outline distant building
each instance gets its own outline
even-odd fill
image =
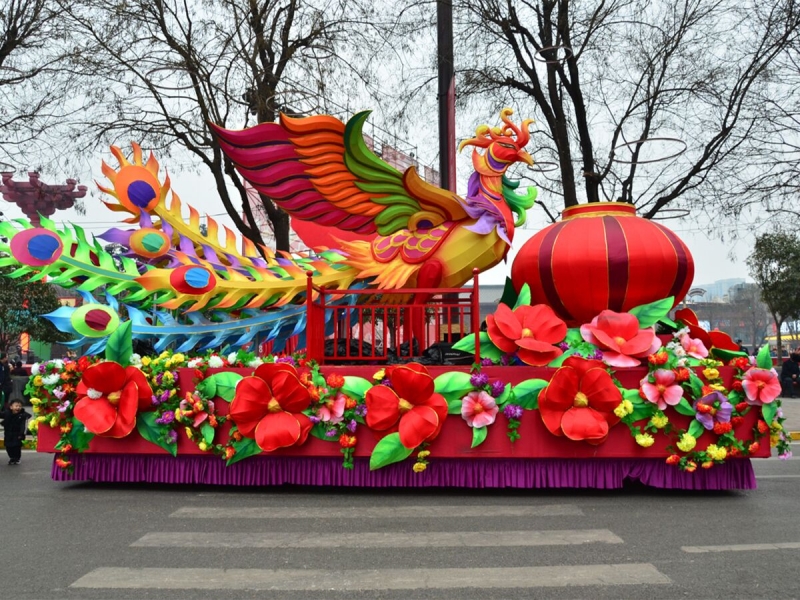
[[[693,295],[691,300],[695,302],[728,302],[731,289],[746,282],[745,278],[732,278],[714,281],[713,283],[701,284],[696,284],[692,286],[695,289],[705,290],[705,294],[701,295]]]

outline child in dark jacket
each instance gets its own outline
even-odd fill
[[[9,459],[9,465],[16,465],[20,463],[22,443],[25,440],[27,420],[32,416],[23,409],[21,401],[15,399],[10,402],[7,409],[0,413],[0,417],[3,421],[5,446]]]

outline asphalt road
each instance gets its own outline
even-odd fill
[[[1,599],[207,598],[334,599],[415,598],[485,599],[490,598],[800,598],[800,520],[797,516],[800,493],[800,461],[755,460],[760,489],[747,492],[701,493],[660,491],[636,486],[617,491],[475,491],[463,490],[389,491],[298,488],[260,489],[59,483],[49,480],[50,456],[26,452],[19,467],[0,466],[0,500],[4,518],[0,529]]]

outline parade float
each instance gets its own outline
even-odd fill
[[[345,124],[330,116],[289,118],[237,132],[215,128],[221,147],[247,182],[297,219],[352,234],[340,246],[291,255],[259,248],[207,218],[208,233],[200,235],[200,214],[190,206],[185,221],[181,202],[155,158],[133,145],[132,159],[113,147],[118,169],[103,164],[110,209],[123,215],[126,226],[109,230],[99,238],[126,248],[116,257],[75,225],[59,229],[44,216],[37,228],[24,220],[0,224],[2,266],[15,266],[11,278],[26,275],[80,291],[84,301],[80,307],[63,307],[47,316],[60,330],[71,333],[82,358],[35,364],[28,388],[34,407],[39,452],[54,453],[54,480],[270,485],[522,487],[619,487],[628,479],[657,487],[689,489],[746,489],[756,487],[750,459],[769,457],[771,445],[788,456],[778,397],[781,387],[766,350],[747,358],[725,333],[704,331],[690,309],[673,311],[689,288],[694,271],[690,251],[670,229],[638,217],[630,204],[597,203],[565,209],[561,220],[536,234],[518,253],[504,299],[482,324],[478,306],[478,274],[503,260],[537,192],[522,192],[505,171],[516,162],[530,163],[528,121],[516,125],[505,108],[498,127],[481,126],[470,141],[474,170],[465,199],[423,181],[412,166],[401,174],[369,149],[361,132],[368,113],[357,114]]]

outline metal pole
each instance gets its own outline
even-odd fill
[[[455,193],[456,187],[455,157],[456,153],[455,134],[455,85],[453,35],[453,21],[452,0],[437,0],[437,43],[439,122],[439,141],[440,157],[439,166],[441,187]]]

